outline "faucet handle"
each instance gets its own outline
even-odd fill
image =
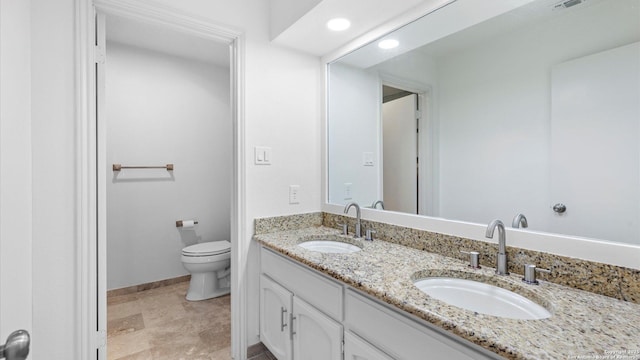
[[[368,241],[372,241],[374,240],[372,234],[376,233],[377,232],[370,227],[369,226],[366,230],[365,235],[365,240]]]
[[[481,267],[479,264],[479,254],[481,253],[474,251],[466,251],[460,250],[460,253],[467,254],[469,255],[469,264],[468,266],[474,269],[480,269]]]
[[[338,224],[336,225],[342,226],[342,234],[344,235],[348,235],[348,223],[340,223],[342,224]]]
[[[537,285],[539,284],[538,280],[536,280],[536,272],[551,273],[551,270],[547,269],[537,268],[536,265],[532,264],[525,264],[524,267],[524,276],[522,280],[524,282],[528,284]]]

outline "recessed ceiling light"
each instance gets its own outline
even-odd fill
[[[387,39],[379,42],[378,45],[381,49],[392,49],[398,46],[399,44],[399,42],[397,40],[393,39]]]
[[[332,19],[327,22],[327,26],[330,30],[337,31],[341,31],[345,30],[349,28],[351,24],[349,20],[344,18],[336,18]]]

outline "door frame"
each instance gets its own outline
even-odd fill
[[[382,138],[381,143],[381,156],[384,167],[382,183],[385,209],[413,214],[419,214],[423,202],[420,198],[424,187],[420,182],[422,178],[420,171],[423,166],[420,159],[421,153],[418,148],[422,143],[420,139],[421,134],[418,130],[422,127],[418,122],[422,119],[418,114],[420,95],[412,92],[403,96],[389,101],[383,100],[381,115]],[[402,158],[406,159],[411,158],[410,170],[404,167],[398,168],[398,164],[403,163]],[[394,138],[393,133],[397,136],[406,136],[402,139]],[[408,172],[414,172],[415,176],[407,176]],[[393,167],[393,171],[388,171],[389,166]],[[411,153],[404,153],[410,148]],[[408,181],[413,182],[409,187]],[[409,206],[415,207],[410,211]],[[397,163],[392,166],[388,163]],[[399,177],[403,179],[396,182]],[[390,106],[393,110],[388,110]],[[402,155],[395,152],[399,151]]]
[[[248,247],[245,228],[246,180],[245,170],[244,91],[245,36],[242,31],[213,23],[207,19],[165,6],[142,1],[122,0],[75,0],[76,14],[75,50],[76,68],[76,127],[77,169],[76,173],[77,185],[76,200],[77,204],[76,225],[78,243],[76,247],[76,300],[79,308],[76,323],[78,344],[76,358],[89,359],[106,359],[106,348],[106,311],[99,317],[100,307],[106,307],[106,240],[104,226],[106,222],[106,185],[97,181],[106,178],[106,154],[104,146],[104,131],[99,131],[96,114],[97,106],[96,92],[97,80],[96,62],[99,57],[95,49],[96,27],[95,17],[97,12],[122,16],[169,27],[198,36],[228,43],[230,48],[230,77],[233,142],[231,211],[231,350],[233,359],[246,359],[247,339],[247,297],[246,280],[242,277],[246,272]]]
[[[33,322],[33,211],[32,130],[31,107],[31,54],[29,45],[32,38],[30,30],[31,13],[29,2],[13,0],[0,2],[0,84],[0,253],[0,344],[4,344],[8,335],[14,331],[21,329],[34,333]]]
[[[426,180],[426,187],[418,184],[419,192],[419,198],[418,211],[420,215],[437,216],[436,212],[439,207],[438,188],[438,181],[435,170],[438,165],[437,161],[438,157],[437,151],[438,147],[437,139],[438,123],[435,110],[432,105],[436,102],[432,101],[434,95],[432,86],[411,80],[384,73],[379,73],[379,82],[380,96],[379,103],[379,140],[383,137],[382,114],[382,86],[384,85],[408,91],[417,94],[420,113],[419,128],[421,132],[418,138],[418,156],[420,160],[418,174],[420,181]],[[383,182],[382,140],[380,140],[380,165],[379,182],[382,196]]]

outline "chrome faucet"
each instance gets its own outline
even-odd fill
[[[384,202],[381,200],[377,200],[375,201],[374,201],[371,207],[371,208],[376,209],[378,204],[380,204],[382,210],[384,210]]]
[[[528,223],[526,218],[524,214],[518,213],[513,219],[512,224],[512,228],[519,228],[521,225],[523,229],[528,227]]]
[[[497,256],[497,266],[496,273],[499,275],[508,275],[506,245],[505,229],[504,225],[501,221],[496,219],[491,222],[488,226],[485,234],[486,238],[493,238],[495,228],[498,227],[499,243],[499,248]]]
[[[345,206],[344,213],[347,214],[349,210],[352,206],[355,206],[356,210],[356,220],[355,233],[354,237],[357,238],[361,238],[361,214],[360,207],[357,203],[353,202],[349,203]]]

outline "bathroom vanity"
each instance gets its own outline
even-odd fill
[[[410,318],[393,308],[345,284],[327,277],[264,246],[261,250],[261,275],[260,282],[261,306],[260,310],[261,340],[279,359],[310,359],[312,354],[320,354],[322,359],[343,359],[358,359],[382,360],[398,358],[405,359],[431,358],[438,359],[496,359],[501,357],[489,353],[471,343],[445,335],[428,324]]]
[[[502,358],[525,359],[553,359],[584,355],[593,356],[615,351],[632,356],[640,339],[640,305],[611,298],[543,281],[538,285],[523,284],[520,275],[497,276],[493,268],[471,269],[463,261],[379,240],[367,242],[339,235],[337,230],[324,227],[311,227],[303,229],[255,235],[255,239],[261,244],[260,317],[260,339],[280,359],[301,359],[320,354],[323,359],[349,359],[493,359]],[[471,279],[486,282],[517,292],[541,305],[551,313],[551,317],[537,320],[525,320],[491,316],[453,306],[424,294],[413,284],[417,278],[434,275]],[[349,253],[333,253],[307,250],[298,244],[315,239],[343,240],[358,246],[362,250]]]

